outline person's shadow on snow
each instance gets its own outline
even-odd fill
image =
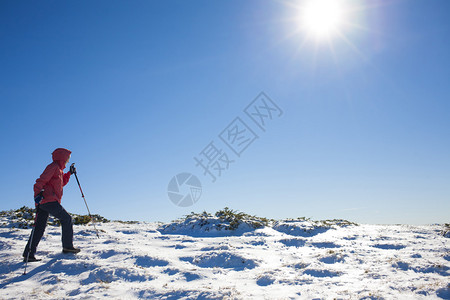
[[[22,273],[24,272],[25,262],[21,262],[13,264],[8,265],[6,264],[1,267],[0,271],[7,273],[17,273],[17,276],[9,279],[4,282],[0,283],[0,290],[11,284],[25,281],[37,274],[45,271],[51,269],[51,273],[57,273],[64,272],[61,267],[63,267],[60,261],[70,259],[72,258],[70,254],[58,254],[53,258],[45,263],[41,262],[36,262],[28,263],[27,270],[27,274]],[[38,266],[34,267],[33,268],[34,264],[41,264]]]

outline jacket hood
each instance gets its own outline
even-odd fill
[[[62,169],[63,167],[64,169],[66,161],[68,160],[71,154],[71,151],[63,148],[57,148],[57,149],[53,151],[52,156],[53,161],[58,163]]]

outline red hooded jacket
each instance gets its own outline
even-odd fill
[[[43,204],[51,202],[56,202],[61,203],[61,199],[63,194],[63,188],[68,182],[71,174],[70,172],[64,173],[63,171],[67,162],[70,157],[71,151],[63,148],[57,148],[52,154],[53,162],[49,164],[41,175],[36,181],[34,188],[34,192],[35,198],[43,189],[43,198],[40,203]]]

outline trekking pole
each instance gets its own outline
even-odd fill
[[[33,227],[31,235],[28,246],[27,256],[25,262],[25,267],[23,275],[26,275],[27,265],[29,258],[30,253],[31,251],[31,247],[33,240],[35,230],[36,226],[37,213],[39,208],[39,203],[36,208],[36,213],[34,221],[34,224],[31,226]]]
[[[78,184],[81,194],[88,211],[89,216],[91,219],[93,223],[92,223],[96,232],[97,237],[99,238],[98,230],[96,228],[95,224],[95,220],[92,216],[91,214],[83,192],[79,181],[77,175],[76,171],[74,174]],[[75,163],[72,163],[71,167],[74,166]]]

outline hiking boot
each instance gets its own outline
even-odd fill
[[[81,250],[77,248],[71,247],[73,248],[63,248],[63,253],[79,253]]]
[[[34,255],[29,255],[28,260],[28,262],[36,262],[41,261],[41,259],[37,259]],[[24,260],[22,261],[27,262],[27,258],[28,257],[24,256]]]

